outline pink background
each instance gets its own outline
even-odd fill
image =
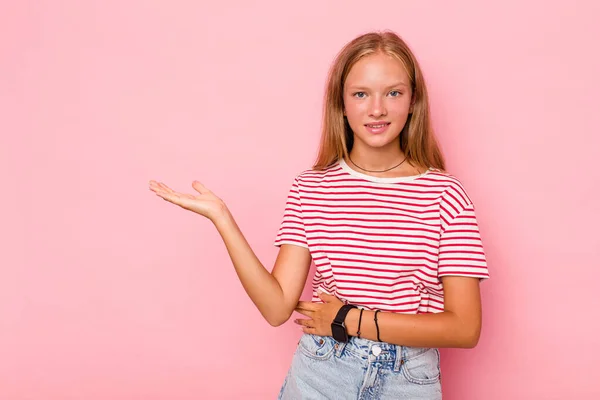
[[[191,181],[198,178],[225,200],[259,258],[270,270],[277,254],[272,244],[282,216],[285,197],[295,174],[311,166],[319,139],[321,104],[326,72],[336,52],[350,39],[369,30],[389,28],[404,36],[419,57],[429,83],[434,121],[450,170],[462,180],[476,205],[492,278],[482,285],[485,319],[480,345],[473,350],[443,350],[444,399],[598,399],[600,238],[598,150],[600,63],[598,48],[600,7],[596,1],[505,1],[492,4],[476,1],[331,1],[327,2],[71,1],[4,1],[0,6],[0,176],[2,188],[0,215],[0,399],[264,399],[276,397],[301,332],[291,321],[276,330],[264,322],[239,283],[218,233],[208,221],[162,201],[146,189],[149,179],[158,179],[179,190],[191,191]]]

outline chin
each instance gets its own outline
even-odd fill
[[[357,138],[361,141],[361,142],[370,147],[377,148],[382,148],[390,145],[398,140],[399,135],[389,136],[379,136],[373,135],[367,132],[366,134],[356,135],[355,133],[355,143]]]

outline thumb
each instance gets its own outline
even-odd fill
[[[319,292],[318,295],[318,297],[322,300],[326,302],[329,302],[332,296],[324,292]]]
[[[201,194],[206,194],[210,192],[202,183],[196,180],[194,180],[192,184],[192,187]]]

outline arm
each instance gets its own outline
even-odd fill
[[[289,319],[299,299],[307,277],[311,261],[311,256],[308,249],[300,246],[282,244],[272,273],[268,272],[255,255],[223,201],[199,182],[194,180],[192,186],[199,193],[194,195],[175,192],[164,184],[154,181],[150,181],[149,189],[165,200],[209,219],[215,225],[225,244],[237,274],[244,288],[265,319],[273,326],[279,326]]]
[[[478,343],[481,327],[481,307],[479,287],[479,278],[457,276],[441,277],[444,286],[445,294],[445,309],[442,313],[419,314],[408,314],[384,312],[378,312],[379,340],[399,345],[422,347],[441,347],[472,348]],[[303,332],[324,336],[332,336],[331,324],[343,303],[335,296],[324,294],[319,294],[325,304],[320,304],[301,301],[296,310],[310,319],[298,319],[294,322],[302,326]],[[361,337],[372,340],[377,340],[377,332],[374,320],[375,311],[368,311],[364,310],[360,329]],[[347,314],[345,320],[346,329],[349,335],[357,337],[358,323],[360,310],[352,309]]]
[[[237,274],[246,292],[266,320],[273,326],[279,326],[288,320],[297,304],[305,284],[311,261],[311,256],[307,248],[295,245],[283,244],[280,248],[272,273],[267,271],[256,256],[243,235],[229,211],[225,210],[221,215],[215,219],[214,223],[224,242]]]
[[[482,317],[479,284],[479,279],[475,278],[456,276],[441,277],[444,287],[445,299],[443,312],[435,314],[403,314],[383,312],[378,312],[378,322],[381,340],[387,342],[400,345],[423,347],[443,347],[472,348],[476,346],[480,335]],[[374,321],[374,312],[365,310],[362,315],[361,332],[361,337],[377,341],[376,327]],[[347,332],[354,337],[358,329],[359,310],[353,308],[346,317]]]

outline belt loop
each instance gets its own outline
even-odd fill
[[[393,371],[396,372],[400,371],[401,367],[404,363],[404,346],[398,345],[396,345],[396,352],[394,366]]]
[[[340,357],[341,357],[343,350],[347,344],[349,342],[339,342],[334,340],[336,339],[332,339],[335,341],[334,347],[335,351],[335,356],[339,358]]]

